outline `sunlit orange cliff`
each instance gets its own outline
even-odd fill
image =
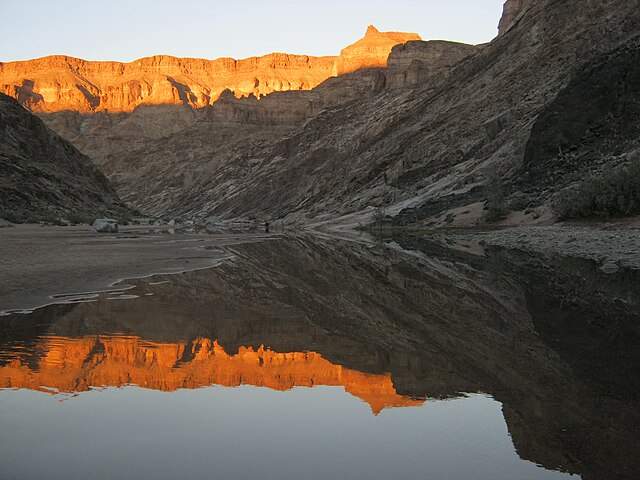
[[[79,338],[49,337],[38,347],[42,354],[36,364],[15,358],[0,368],[0,388],[24,388],[43,391],[55,390],[67,393],[87,391],[92,387],[117,387],[131,385],[162,391],[173,391],[179,389],[191,389],[215,385],[230,387],[250,385],[282,391],[295,387],[342,386],[346,391],[369,404],[373,413],[377,415],[385,408],[414,406],[422,405],[422,401],[399,395],[396,391],[390,375],[362,373],[330,362],[317,353],[309,352],[280,353],[261,347],[256,350],[250,347],[241,347],[237,354],[230,355],[215,341],[204,338],[182,343],[151,343],[136,337],[115,337],[92,336]]]
[[[253,95],[259,97],[276,91],[310,90],[329,78],[364,68],[385,67],[393,46],[413,40],[421,40],[418,34],[379,31],[370,25],[364,38],[343,50],[339,56],[317,57],[279,53],[239,60],[224,58],[213,60],[159,56],[144,58],[128,63],[104,61],[88,61],[66,56],[51,56],[33,60],[0,63],[0,91],[14,98],[35,112],[55,112],[59,111],[96,112],[100,111],[129,112],[141,105],[158,105],[162,104],[183,105],[198,108],[213,104],[225,90],[231,90],[238,98]]]

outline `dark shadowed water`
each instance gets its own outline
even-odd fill
[[[498,250],[472,253],[447,248],[416,238],[400,238],[373,245],[299,238],[232,246],[233,259],[213,269],[140,280],[124,295],[116,292],[0,318],[0,479],[272,478],[277,479],[593,479],[638,478],[640,471],[640,339],[640,277],[631,271],[607,277],[588,262]]]

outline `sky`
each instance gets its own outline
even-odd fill
[[[131,61],[137,58],[158,54],[211,59],[224,56],[242,58],[276,52],[316,55],[337,55],[342,48],[362,37],[368,24],[372,24],[384,31],[393,30],[419,33],[425,40],[442,39],[476,44],[486,42],[495,37],[504,0],[317,0],[313,2],[306,0],[226,0],[222,2],[214,0],[32,0],[25,2],[14,0],[0,0],[0,61],[22,60],[57,54],[63,54],[91,60]]]

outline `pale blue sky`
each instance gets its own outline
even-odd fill
[[[381,30],[411,31],[421,34],[424,39],[443,39],[482,44],[496,36],[503,0],[315,0],[277,0],[269,1],[247,0],[227,0],[223,2],[210,0],[32,0],[25,2],[14,0],[0,0],[0,61],[26,59],[55,54],[64,54],[88,59],[129,61],[140,57],[158,54],[192,57],[215,58],[222,56],[241,58],[275,51],[316,55],[335,55],[342,48],[362,36],[368,24],[374,24]]]

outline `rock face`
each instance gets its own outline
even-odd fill
[[[524,155],[524,165],[527,177],[546,187],[552,186],[564,186],[574,181],[576,176],[600,175],[620,164],[631,161],[640,162],[640,125],[636,120],[640,114],[640,40],[636,40],[610,52],[575,73],[566,87],[561,90],[556,97],[539,115],[532,129]]]
[[[116,213],[127,211],[105,177],[90,160],[69,143],[48,129],[41,120],[19,105],[15,100],[0,93],[0,217],[16,222],[57,219],[70,216],[91,216],[108,211]]]
[[[627,58],[634,59],[640,23],[639,3],[610,0],[591,2],[545,0],[526,4],[511,28],[452,67],[418,84],[402,88],[386,88],[364,98],[324,109],[277,140],[238,148],[234,154],[209,155],[221,162],[217,165],[188,162],[199,180],[173,191],[171,213],[186,216],[268,217],[303,223],[351,214],[361,223],[368,222],[375,208],[382,207],[398,226],[418,222],[429,225],[471,225],[484,220],[492,170],[498,173],[505,208],[514,212],[513,221],[535,222],[538,207],[546,216],[555,195],[565,182],[577,179],[599,161],[603,167],[637,147],[635,137],[629,138],[617,149],[618,133],[606,130],[598,141],[598,155],[573,156],[565,163],[566,151],[557,151],[542,163],[535,152],[554,153],[537,142],[552,137],[553,130],[536,123],[551,104],[571,105],[575,114],[579,111],[572,95],[562,94],[563,100],[553,101],[571,84],[581,91],[605,96],[589,101],[589,122],[605,125],[609,109],[597,107],[608,94],[596,86],[604,74],[590,75],[597,65],[607,65],[607,58],[622,48]],[[621,92],[633,101],[615,103],[630,105],[625,112],[635,112],[635,74],[620,78],[621,85],[610,92]],[[563,162],[562,175],[548,185],[536,171],[534,165],[554,165]],[[560,115],[543,116],[545,124],[575,122],[576,133],[589,133],[569,110]],[[160,212],[168,206],[160,191],[146,198],[149,207]],[[612,113],[624,121],[628,114],[618,108]],[[587,138],[578,137],[578,144],[589,149]],[[619,131],[635,132],[635,122]],[[625,59],[622,65],[634,65]]]
[[[381,32],[370,26],[364,38],[344,50],[339,57],[315,57],[278,53],[241,60],[226,58],[211,60],[157,56],[140,59],[130,63],[88,61],[65,56],[53,56],[27,61],[0,63],[0,91],[17,99],[20,103],[37,112],[73,111],[82,113],[93,112],[130,112],[143,105],[182,105],[197,109],[213,104],[226,89],[239,98],[253,95],[258,98],[274,92],[310,90],[331,77],[364,68],[385,68],[388,55],[394,46],[410,40],[420,40],[419,35],[393,32]]]
[[[108,111],[113,112],[129,112],[142,105],[187,105],[194,108],[206,106],[214,102],[225,89],[230,89],[238,96],[254,95],[259,96],[278,91],[311,89],[333,74],[334,57],[313,57],[282,54],[272,54],[263,57],[238,60],[225,58],[216,60],[186,59],[167,56],[158,56],[140,59],[130,63],[108,62],[92,62],[65,56],[55,56],[27,61],[6,63],[0,66],[0,83],[4,92],[15,97],[22,103],[34,111],[51,112],[68,110],[82,112]]]
[[[478,51],[479,47],[454,42],[440,41],[411,41],[406,43],[393,47],[388,59],[387,86],[391,88],[404,88],[424,85],[431,79],[443,79],[456,64]]]
[[[503,13],[498,28],[500,36],[501,35],[511,28],[514,22],[527,6],[530,0],[506,0],[503,9]]]
[[[381,33],[370,27],[364,39],[345,49],[324,81],[311,90],[278,92],[258,98],[234,85],[214,103],[199,109],[192,108],[205,103],[194,84],[187,95],[172,94],[178,104],[142,104],[131,112],[91,112],[40,112],[49,125],[95,159],[126,201],[149,213],[176,218],[267,218],[305,224],[350,215],[359,223],[367,223],[376,209],[382,208],[395,224],[473,225],[484,221],[491,192],[498,190],[506,211],[514,211],[506,220],[525,223],[552,217],[551,207],[558,192],[590,171],[601,171],[639,148],[634,119],[637,96],[633,63],[637,58],[640,11],[637,1],[603,0],[596,2],[543,0],[535,2],[513,0],[506,3],[499,36],[489,44],[473,47],[446,42],[420,42],[405,34]],[[614,89],[597,86],[612,79],[598,65],[613,65],[620,74]],[[378,68],[391,51],[387,68]],[[588,116],[579,115],[586,101]],[[344,74],[365,65],[371,67]],[[612,114],[616,122],[606,123]]]
[[[343,62],[337,57],[314,57],[278,54],[244,60],[222,59],[215,60],[183,59],[163,56],[141,59],[131,63],[93,62],[61,56],[0,64],[0,88],[38,114],[50,127],[92,158],[122,193],[137,202],[136,188],[170,191],[181,188],[196,172],[189,168],[168,185],[165,181],[156,182],[155,172],[168,172],[175,152],[181,162],[199,161],[200,167],[223,164],[225,158],[238,154],[239,150],[279,139],[323,110],[377,93],[384,89],[386,78],[382,68],[392,47],[409,39],[419,38],[416,34],[382,33],[371,27],[365,38],[343,53],[349,58]],[[164,209],[169,196],[164,195],[157,208]],[[353,73],[338,74],[353,68],[365,68]],[[167,153],[160,158],[159,144]]]
[[[421,40],[420,36],[416,34],[395,32],[381,32],[373,26],[369,25],[364,38],[349,46],[342,50],[340,55],[336,61],[335,72],[337,75],[341,75],[365,68],[383,68],[387,66],[387,60],[394,46],[405,43],[410,41]]]

